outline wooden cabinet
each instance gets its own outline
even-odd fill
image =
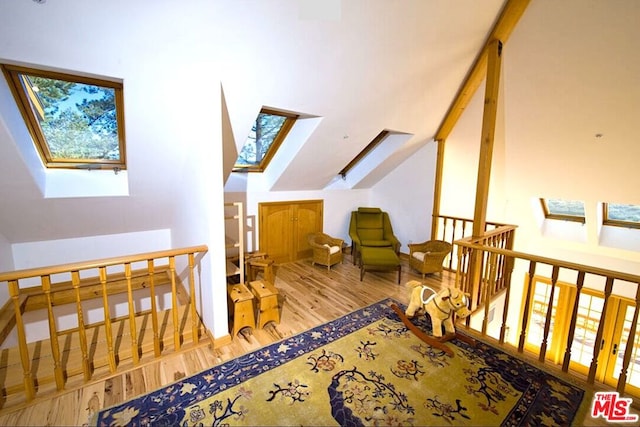
[[[258,207],[259,221],[259,250],[268,254],[275,263],[280,263],[293,261],[312,256],[312,251],[307,242],[307,235],[314,232],[323,231],[323,200],[306,200],[304,201],[295,201],[260,203]]]

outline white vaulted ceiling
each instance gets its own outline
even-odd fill
[[[269,178],[268,191],[321,190],[331,188],[339,171],[385,128],[396,133],[392,149],[350,185],[354,188],[369,188],[431,141],[503,7],[503,0],[345,0],[328,2],[329,6],[313,14],[306,0],[217,0],[149,1],[48,0],[42,4],[26,0],[0,2],[0,60],[122,79],[124,83],[129,195],[92,198],[44,198],[41,189],[44,172],[32,171],[38,163],[18,148],[29,138],[4,82],[0,80],[0,232],[10,243],[116,233],[170,227],[177,207],[174,202],[190,166],[184,153],[204,140],[219,146],[226,173],[262,106],[300,113],[307,117],[302,139],[281,148],[289,151]],[[595,119],[623,134],[637,132],[639,58],[638,53],[640,2],[629,0],[598,1],[590,0],[533,0],[505,47],[503,88],[524,102],[507,117],[507,127],[543,137],[553,122],[553,132],[568,134],[597,132],[584,126]],[[551,119],[559,114],[567,116],[562,123]],[[615,61],[625,57],[624,67]],[[148,215],[150,209],[163,215]]]

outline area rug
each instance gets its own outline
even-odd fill
[[[447,343],[454,352],[453,358],[426,344],[409,331],[390,306],[398,302],[388,299],[227,362],[153,392],[99,412],[94,420],[96,425],[168,426],[237,425],[257,426],[322,425],[362,426],[367,425],[471,425],[475,426],[570,425],[583,399],[583,390],[480,341],[473,346],[459,339]],[[431,327],[427,317],[415,318],[414,323],[427,333]]]

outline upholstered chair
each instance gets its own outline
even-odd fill
[[[446,257],[452,250],[452,245],[446,241],[438,240],[432,240],[421,243],[408,244],[410,252],[410,266],[422,274],[422,278],[424,279],[426,274],[434,273],[438,273],[442,274],[443,266],[443,262]]]
[[[359,207],[357,211],[352,211],[349,229],[349,234],[352,241],[351,254],[355,265],[362,246],[379,247],[391,247],[397,254],[400,249],[400,242],[394,234],[388,213],[383,211],[379,208],[363,207]]]
[[[327,267],[327,270],[330,270],[331,266],[342,262],[343,256],[342,249],[344,240],[332,237],[322,232],[317,232],[308,234],[308,242],[313,251],[312,265],[319,264]]]

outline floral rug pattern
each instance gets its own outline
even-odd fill
[[[567,425],[571,423],[584,396],[581,389],[481,342],[474,347],[457,339],[447,343],[454,351],[454,358],[420,340],[409,331],[390,307],[395,301],[388,299],[302,333],[227,362],[143,396],[99,412],[94,425],[168,426],[239,425],[338,425],[346,426],[387,425],[415,426],[420,425]],[[427,317],[412,320],[427,333],[431,327]]]

